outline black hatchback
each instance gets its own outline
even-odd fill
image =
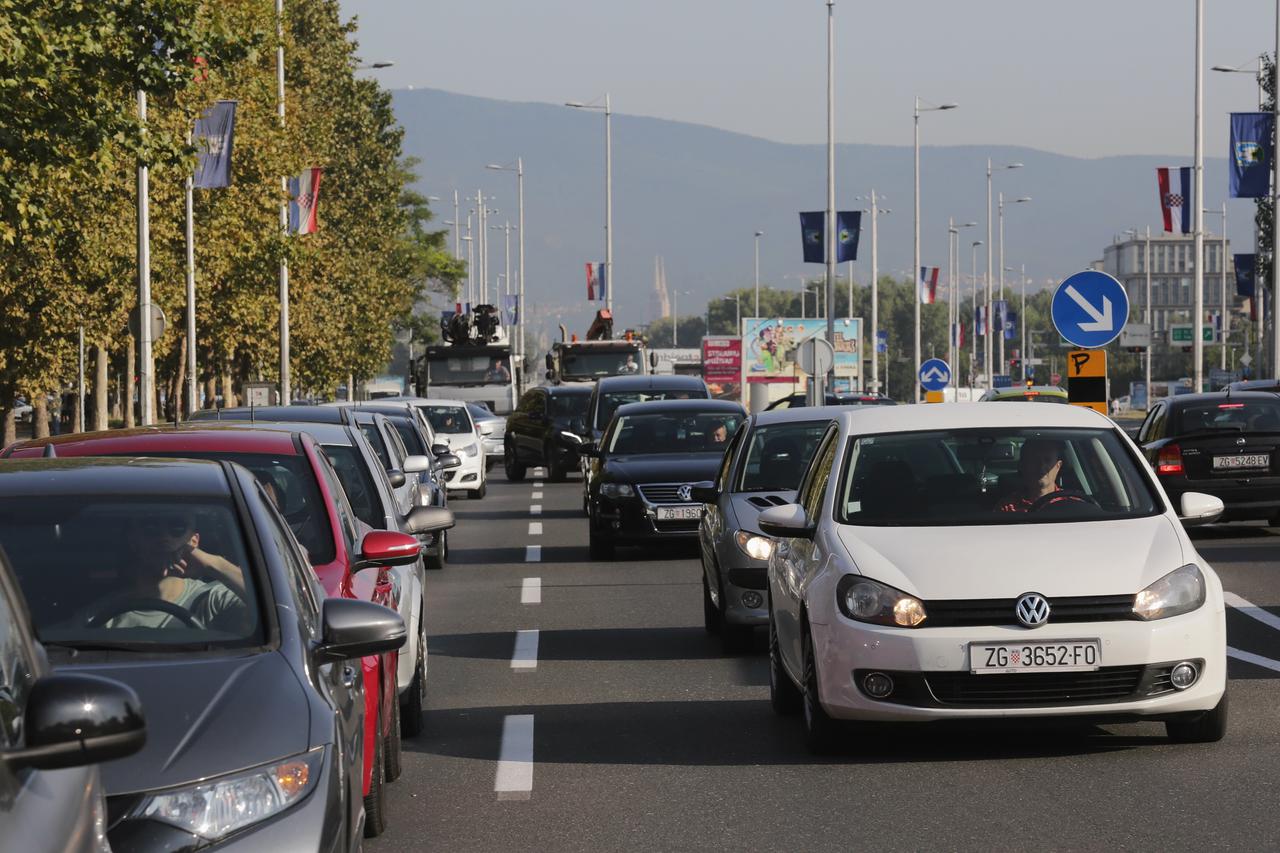
[[[1184,492],[1208,493],[1221,499],[1225,506],[1223,521],[1263,519],[1280,526],[1280,395],[1259,391],[1230,391],[1222,393],[1180,395],[1156,402],[1139,430],[1136,440],[1176,508]]]
[[[507,479],[513,481],[523,480],[529,467],[545,466],[547,478],[552,481],[563,481],[567,473],[579,467],[581,446],[589,439],[586,418],[592,387],[583,383],[530,388],[521,398],[517,409],[507,417],[503,446],[504,467]]]

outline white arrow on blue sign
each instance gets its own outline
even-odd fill
[[[947,387],[951,378],[951,370],[948,364],[943,359],[931,358],[922,363],[918,374],[921,387],[927,391],[941,391]]]
[[[1080,348],[1095,348],[1105,346],[1120,335],[1128,319],[1129,311],[1129,300],[1123,285],[1115,278],[1101,271],[1089,270],[1074,274],[1061,283],[1053,296],[1051,311],[1053,323],[1064,339]]]

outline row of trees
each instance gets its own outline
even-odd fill
[[[325,396],[350,374],[372,377],[388,359],[394,330],[408,321],[415,305],[430,289],[451,290],[465,271],[446,249],[443,232],[432,231],[427,201],[412,190],[414,163],[404,160],[389,93],[357,74],[355,24],[342,21],[338,0],[288,0],[283,20],[287,123],[276,117],[276,18],[273,0],[0,0],[0,173],[0,402],[6,443],[14,439],[12,400],[22,394],[36,406],[36,430],[42,429],[44,400],[75,376],[77,331],[82,326],[92,347],[90,425],[108,426],[108,390],[124,401],[123,420],[132,422],[134,347],[125,322],[137,299],[136,165],[150,166],[152,299],[169,316],[169,330],[155,345],[157,385],[168,417],[177,417],[184,375],[185,305],[184,185],[196,162],[189,137],[195,118],[218,99],[238,100],[232,187],[196,191],[197,348],[206,405],[219,393],[229,405],[246,379],[278,379],[277,272],[282,257],[290,262],[293,385]],[[280,234],[281,177],[322,166],[319,233],[289,239]],[[148,93],[149,111],[145,128],[138,117],[136,91]]]

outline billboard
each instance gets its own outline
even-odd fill
[[[826,318],[742,318],[742,359],[744,380],[748,383],[802,383],[805,375],[795,363],[796,351],[801,341],[815,335],[825,336],[827,325]],[[838,384],[844,381],[851,389],[860,383],[862,318],[840,318],[835,321],[835,360],[834,373]]]
[[[742,350],[740,338],[727,336],[709,336],[702,339],[702,349],[703,378],[707,385],[713,398],[741,401],[742,397],[741,379],[742,373]]]

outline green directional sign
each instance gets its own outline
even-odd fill
[[[1169,327],[1171,344],[1183,344],[1190,345],[1193,341],[1192,324],[1176,324]],[[1213,343],[1215,339],[1215,330],[1213,326],[1205,325],[1202,329],[1202,340],[1206,343]]]

